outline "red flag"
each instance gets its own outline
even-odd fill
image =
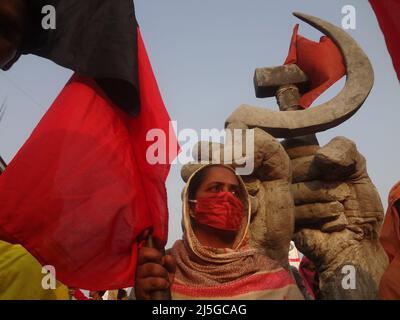
[[[90,298],[86,297],[82,291],[78,289],[76,289],[73,296],[75,299],[76,300],[90,300]]]
[[[384,34],[387,46],[393,61],[394,67],[397,73],[398,78],[400,81],[400,0],[370,0],[370,3],[377,17],[380,26]]]
[[[101,91],[94,81],[77,75],[73,76],[0,178],[0,238],[13,243],[20,243],[26,248],[44,265],[54,265],[57,279],[69,286],[91,290],[115,289],[133,286],[139,234],[152,227],[154,236],[162,245],[166,244],[168,228],[168,213],[165,183],[169,170],[169,163],[150,165],[146,158],[146,150],[154,142],[145,140],[149,130],[157,128],[168,134],[170,129],[170,119],[163,103],[142,39],[138,29],[138,72],[140,88],[141,112],[138,118],[130,117],[113,104]],[[172,157],[177,153],[177,142],[174,135],[164,151],[172,150]]]
[[[340,51],[333,42],[332,40],[325,36],[321,37],[320,42],[315,42],[298,35],[298,25],[295,25],[288,56],[284,64],[297,64],[303,72],[305,72],[310,81],[310,90],[301,97],[300,104],[303,108],[308,108],[320,95],[341,78],[345,75],[346,71],[342,55]]]

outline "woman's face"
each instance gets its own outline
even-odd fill
[[[221,192],[230,192],[239,198],[240,189],[240,185],[238,180],[236,176],[230,169],[220,166],[214,166],[209,168],[208,168],[204,178],[197,190],[195,195],[196,199],[211,196],[214,194]]]
[[[218,248],[232,248],[237,235],[237,231],[236,227],[240,228],[243,216],[243,210],[235,211],[233,208],[238,208],[233,205],[229,214],[233,214],[228,223],[222,219],[222,223],[223,227],[221,229],[221,212],[217,213],[218,219],[214,220],[214,211],[208,212],[209,207],[205,205],[206,210],[201,213],[198,217],[197,207],[200,199],[215,199],[216,194],[223,192],[230,192],[243,203],[241,195],[241,186],[239,181],[235,174],[228,168],[221,166],[213,166],[205,169],[204,175],[200,183],[195,192],[193,200],[197,200],[196,205],[192,202],[190,209],[190,213],[192,217],[197,223],[192,225],[193,230],[200,243],[204,246]],[[217,208],[221,211],[221,207],[214,207],[217,205],[212,203],[211,208]],[[232,223],[234,225],[234,220],[239,224],[232,227]],[[208,222],[200,221],[204,218]],[[222,208],[227,209],[225,205]],[[227,201],[223,199],[219,201]],[[238,213],[240,217],[236,214]]]

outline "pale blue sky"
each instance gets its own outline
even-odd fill
[[[341,24],[343,5],[353,5],[357,10],[357,29],[348,31],[362,47],[370,58],[375,70],[375,86],[363,108],[350,120],[338,127],[318,135],[320,143],[324,144],[337,135],[343,135],[355,141],[359,149],[367,158],[369,172],[386,206],[388,193],[391,187],[400,177],[398,166],[400,152],[396,144],[400,131],[398,124],[400,109],[400,87],[391,63],[383,37],[371,8],[367,0],[349,1],[291,0],[270,1],[257,0],[136,0],[136,13],[161,92],[172,119],[178,121],[178,129],[193,128],[199,132],[201,128],[223,128],[224,121],[231,112],[242,103],[275,108],[276,104],[273,99],[255,99],[252,79],[255,67],[281,65],[286,56],[293,27],[298,21],[291,14],[294,10],[317,16],[337,25]],[[6,99],[7,111],[0,125],[0,154],[9,162],[21,146],[72,73],[44,59],[32,56],[22,57],[10,72],[0,74],[0,102]],[[180,223],[181,215],[180,193],[183,186],[180,176],[180,165],[173,165],[167,185],[170,211],[170,233],[169,246],[181,235]],[[320,34],[300,21],[300,33],[316,41]],[[343,84],[343,80],[317,101],[324,101],[336,94]]]

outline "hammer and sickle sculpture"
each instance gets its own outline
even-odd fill
[[[226,121],[227,126],[231,123],[243,123],[250,128],[260,128],[277,138],[286,138],[312,134],[330,129],[340,124],[348,119],[357,112],[368,96],[373,86],[374,78],[373,70],[370,62],[367,56],[355,41],[346,33],[341,29],[321,19],[300,13],[294,13],[295,16],[311,25],[332,39],[341,51],[343,55],[347,72],[347,78],[345,86],[339,94],[331,100],[321,105],[304,110],[285,112],[274,111],[247,105],[242,105],[237,109],[233,113]]]
[[[295,12],[294,15],[319,30],[333,40],[341,52],[345,63],[347,79],[344,87],[335,98],[318,106],[303,110],[299,105],[300,92],[306,92],[308,78],[296,64],[256,70],[254,79],[257,98],[276,96],[281,111],[275,111],[243,104],[231,114],[224,124],[228,130],[249,129],[254,133],[254,170],[250,176],[242,176],[251,197],[252,217],[250,228],[251,245],[288,268],[288,254],[291,240],[295,241],[297,248],[314,262],[318,274],[317,297],[321,299],[375,299],[381,277],[387,266],[387,257],[377,239],[383,218],[383,209],[379,195],[367,173],[365,159],[358,151],[354,143],[343,137],[335,138],[325,146],[320,147],[315,134],[339,125],[356,113],[363,104],[372,89],[374,80],[373,70],[369,59],[353,38],[339,28],[318,18]],[[217,162],[222,149],[233,151],[235,144],[229,146],[217,145],[205,141],[199,143],[193,154],[197,161]],[[354,270],[355,276],[351,280],[356,290],[349,290],[342,285],[346,280],[342,270]],[[201,165],[197,162],[182,167],[182,178],[186,181],[189,175]],[[216,158],[211,154],[204,155],[203,149],[210,149],[218,150]],[[275,138],[285,138],[280,144]]]
[[[272,68],[257,69],[254,78],[257,97],[276,96],[281,111],[273,111],[246,105],[241,106],[225,121],[228,129],[249,128],[255,130],[255,159],[263,159],[257,163],[253,179],[247,178],[249,193],[255,197],[256,209],[251,227],[253,244],[271,257],[283,263],[284,254],[289,245],[289,234],[293,231],[292,237],[300,251],[314,262],[318,276],[317,297],[321,299],[376,299],[380,279],[387,266],[387,257],[378,240],[379,232],[383,218],[383,209],[379,195],[367,173],[365,158],[358,152],[355,143],[343,137],[336,137],[324,147],[320,147],[314,133],[327,130],[341,124],[357,112],[368,96],[373,86],[374,78],[372,66],[367,56],[355,41],[341,29],[320,19],[300,13],[293,14],[316,28],[333,40],[343,55],[347,77],[345,86],[335,98],[318,106],[304,110],[299,110],[299,90],[303,90],[308,77],[295,65],[290,65]],[[271,137],[286,139],[281,143],[290,159],[290,169],[280,147],[271,152],[266,148],[273,149]],[[289,177],[289,187],[294,200],[293,220],[287,202],[288,196],[284,181]],[[343,270],[353,270],[351,291],[344,284],[346,279]],[[296,228],[290,229],[290,223],[294,220]]]

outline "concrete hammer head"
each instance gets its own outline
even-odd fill
[[[295,64],[288,64],[288,65],[266,68],[258,68],[255,70],[254,81],[255,92],[257,98],[263,98],[272,97],[276,96],[278,89],[283,86],[288,85],[296,85],[301,93],[306,92],[309,88],[309,83],[308,78],[304,72]]]

